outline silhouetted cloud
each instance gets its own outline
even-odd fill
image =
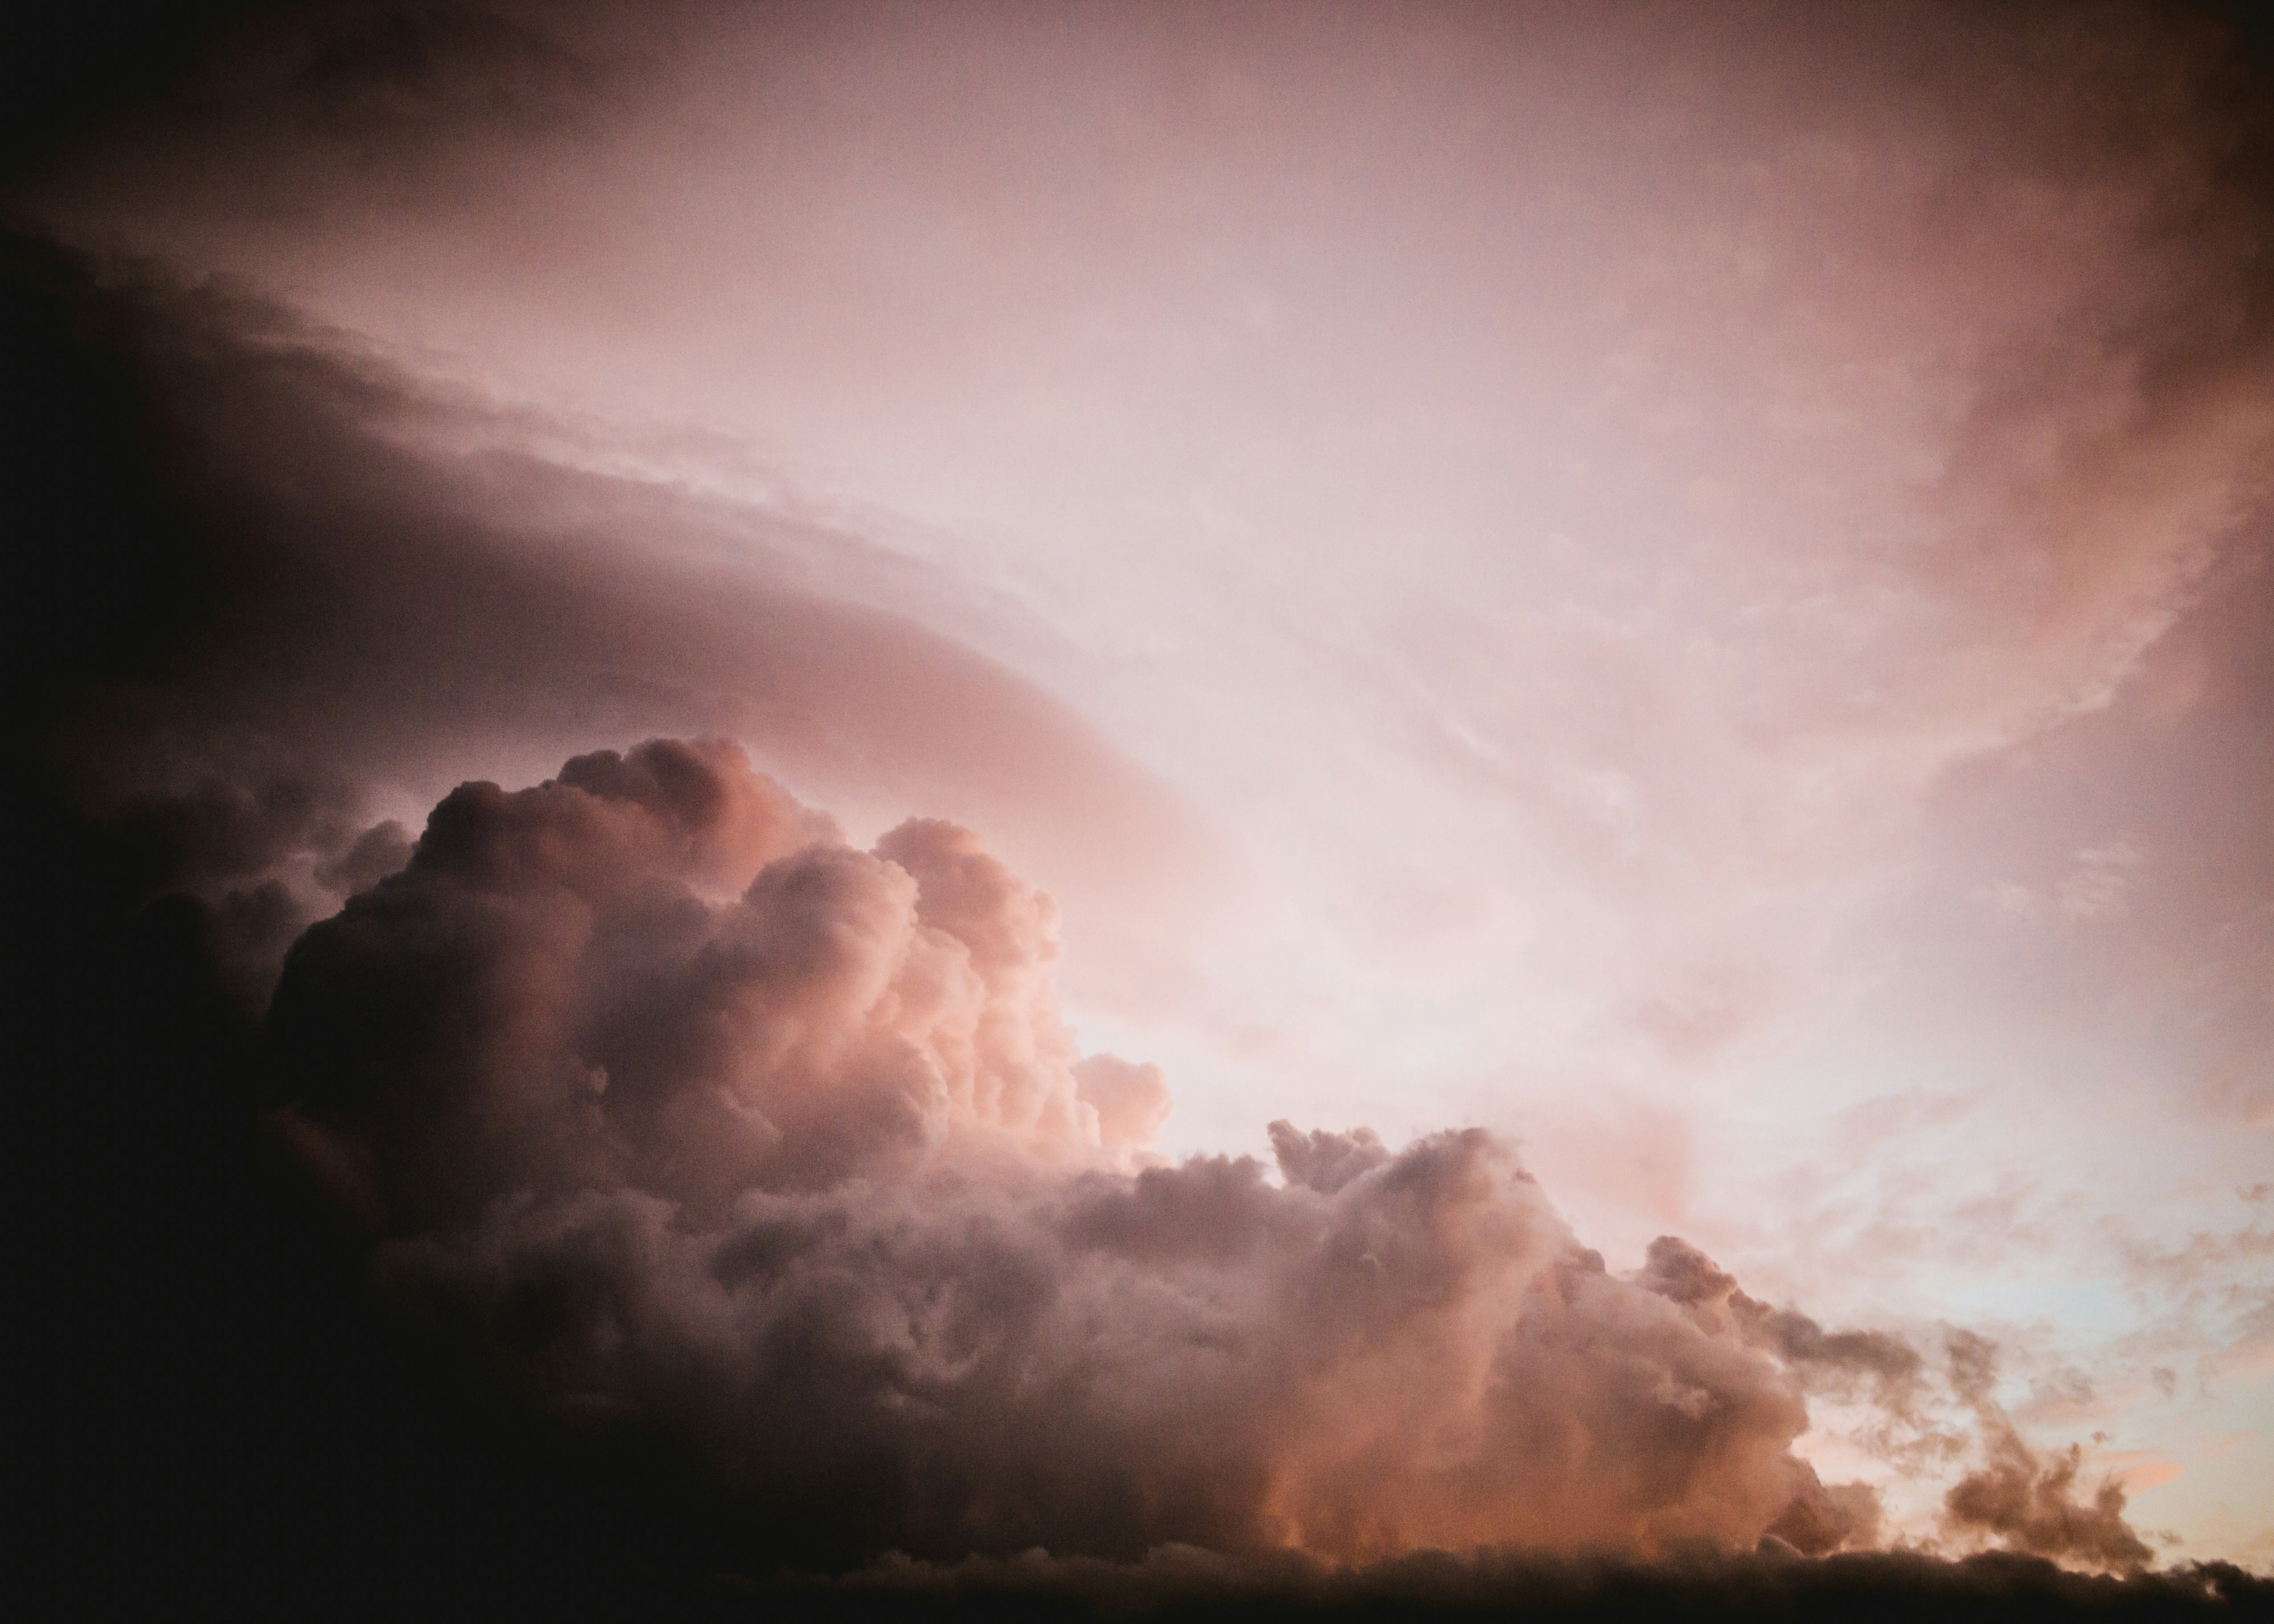
[[[1915,1552],[1853,1553],[1808,1561],[1770,1545],[1756,1553],[1686,1549],[1649,1564],[1609,1556],[1565,1560],[1520,1553],[1421,1553],[1341,1569],[1294,1553],[1246,1559],[1183,1547],[1163,1548],[1132,1564],[1028,1553],[1011,1559],[971,1558],[950,1565],[895,1560],[831,1581],[721,1587],[772,1604],[835,1601],[855,1617],[865,1603],[887,1618],[894,1603],[1088,1617],[1523,1616],[1548,1618],[1998,1619],[2012,1617],[2175,1618],[2250,1616],[2274,1603],[2274,1583],[2227,1563],[2204,1563],[2163,1573],[2088,1575],[2038,1558],[1998,1553],[1948,1561]]]

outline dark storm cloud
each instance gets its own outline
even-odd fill
[[[1797,1382],[1704,1303],[1610,1276],[1576,1241],[1507,1147],[1480,1130],[1432,1135],[1393,1154],[1373,1135],[1275,1131],[1284,1185],[1250,1158],[1207,1157],[1130,1171],[1119,1121],[1159,1113],[1158,1077],[1076,1049],[1055,1008],[1055,911],[953,824],[912,820],[860,853],[723,746],[661,742],[579,758],[532,790],[466,785],[438,805],[408,865],[306,933],[288,958],[268,1023],[284,1140],[384,1237],[375,1264],[391,1301],[518,1399],[561,1417],[658,1432],[698,1455],[716,1484],[779,1516],[819,1517],[840,1554],[1051,1549],[1127,1558],[1171,1541],[1249,1552],[1292,1545],[1344,1557],[1482,1543],[1651,1552],[1687,1538],[1744,1546],[1766,1532],[1822,1551],[1871,1530],[1870,1492],[1824,1489],[1788,1448],[1807,1423]]]
[[[245,1029],[296,935],[410,861],[408,834],[379,805],[468,761],[516,760],[530,739],[552,758],[658,726],[731,727],[820,777],[885,784],[892,802],[951,806],[1028,798],[1078,854],[1086,841],[1131,857],[1160,846],[1136,828],[1162,812],[1184,840],[1184,814],[1066,713],[997,668],[887,613],[825,603],[780,584],[814,535],[760,525],[751,568],[621,554],[621,535],[716,536],[716,522],[662,494],[504,459],[406,449],[436,405],[259,304],[8,238],[0,246],[0,457],[11,506],[0,570],[0,813],[11,839],[9,1040],[39,1084],[11,1094],[8,1139],[30,1165],[11,1184],[24,1316],[39,1323],[16,1440],[40,1497],[23,1584],[95,1615],[222,1595],[253,1614],[352,1614],[413,1583],[384,1553],[395,1537],[426,1552],[434,1584],[508,1563],[521,1590],[564,1553],[485,1509],[561,1495],[517,1449],[463,1443],[427,1383],[373,1338],[297,1207],[281,1205],[237,1113],[260,1088]],[[1102,1064],[1088,1074],[1105,1134],[1124,1144],[1157,1127],[1163,1092],[1151,1069]],[[297,1164],[348,1209],[373,1189],[373,1164],[308,1132],[291,1138]],[[624,1501],[613,1480],[584,1479],[570,1520]],[[426,1474],[457,1470],[471,1484],[439,1500]],[[1162,878],[1141,857],[1124,869],[1141,887]]]
[[[754,1599],[820,1599],[882,1604],[918,1602],[985,1614],[1013,1609],[1037,1616],[1105,1617],[1514,1616],[1553,1618],[1944,1619],[2082,1616],[2112,1619],[2248,1617],[2274,1604],[2274,1583],[2224,1562],[2125,1576],[2073,1573],[2042,1559],[1999,1553],[1947,1561],[1914,1552],[1851,1553],[1806,1561],[1771,1546],[1752,1553],[1688,1549],[1648,1565],[1607,1556],[1563,1561],[1529,1553],[1427,1552],[1341,1569],[1292,1553],[1251,1560],[1184,1547],[1162,1549],[1133,1564],[1035,1553],[1008,1559],[973,1558],[951,1565],[892,1560],[832,1582],[742,1589]]]
[[[1790,1451],[1824,1372],[1911,1382],[1918,1357],[1884,1335],[1834,1332],[1753,1300],[1694,1246],[1662,1237],[1632,1280],[1581,1246],[1509,1147],[1480,1129],[1431,1134],[1394,1152],[1372,1133],[1271,1129],[1282,1183],[1253,1159],[1207,1155],[1163,1166],[1118,1124],[1156,1122],[1167,1101],[1156,1072],[1078,1051],[1055,1006],[1056,911],[954,824],[912,819],[862,853],[749,767],[734,746],[659,741],[576,758],[534,789],[465,785],[438,804],[407,866],[309,930],[289,956],[267,1025],[281,1142],[377,1237],[376,1281],[396,1312],[500,1395],[574,1428],[667,1444],[711,1487],[832,1564],[900,1549],[938,1560],[1031,1548],[1129,1561],[1165,1545],[1366,1560],[1419,1548],[1665,1553],[1691,1544],[1819,1554],[1874,1541],[1880,1508],[1864,1485],[1826,1485]],[[2094,1502],[2107,1538],[2004,1515],[1997,1440],[1988,1476],[1951,1500],[1967,1529],[2105,1566],[2140,1561],[2112,1488]],[[1997,1425],[1987,1344],[1959,1342],[1953,1387]],[[2032,1506],[2065,1505],[2076,1458]]]
[[[304,850],[341,853],[357,836],[346,816],[342,789],[286,778],[249,787],[211,777],[180,793],[142,793],[128,799],[117,819],[127,839],[147,846],[154,869],[186,883],[239,878],[265,873],[287,856]]]
[[[1272,1130],[1282,1184],[1243,1157],[1141,1166],[1169,1101],[1156,1070],[1079,1051],[1055,1014],[1055,910],[954,823],[915,819],[862,853],[719,742],[584,754],[531,790],[469,782],[437,804],[416,846],[309,761],[404,774],[436,734],[465,742],[592,725],[638,683],[590,665],[593,647],[702,673],[704,608],[680,581],[640,578],[538,524],[543,544],[448,508],[451,475],[343,424],[413,409],[327,355],[247,342],[242,309],[200,327],[199,303],[87,293],[72,306],[149,400],[207,402],[196,425],[159,410],[146,509],[184,526],[171,568],[192,590],[157,605],[132,657],[66,663],[24,736],[106,808],[111,837],[224,915],[282,866],[306,872],[295,907],[356,890],[293,949],[267,1028],[270,1132],[290,1162],[376,1242],[372,1278],[425,1345],[567,1432],[679,1461],[774,1560],[853,1565],[894,1546],[942,1560],[1033,1545],[1131,1560],[1167,1544],[1364,1559],[1426,1545],[1678,1552],[1689,1542],[1828,1553],[1876,1538],[1871,1491],[1823,1483],[1790,1452],[1819,1365],[1901,1373],[1880,1343],[1755,1304],[1696,1249],[1668,1237],[1631,1282],[1577,1243],[1506,1146],[1472,1130],[1391,1149],[1373,1134]],[[559,514],[559,492],[534,488],[523,513]]]
[[[373,821],[364,809],[376,786],[453,782],[457,763],[514,761],[531,772],[601,737],[635,737],[659,728],[734,733],[808,780],[885,802],[985,812],[1069,870],[1103,884],[1171,890],[1205,844],[1188,812],[1067,711],[1000,667],[892,613],[816,595],[797,583],[820,555],[885,586],[904,567],[855,538],[498,452],[442,450],[480,410],[440,403],[259,301],[93,266],[19,239],[9,244],[11,288],[24,330],[46,329],[101,381],[89,440],[133,447],[124,471],[27,454],[20,485],[42,529],[14,562],[25,626],[10,655],[42,695],[22,726],[77,801],[132,825],[159,855],[162,884],[258,883],[287,857],[329,865]],[[66,598],[104,634],[94,647],[54,631],[54,606]]]
[[[102,1388],[61,1449],[145,1490],[131,1511],[87,1497],[100,1568],[196,1510],[238,1438],[169,1432],[149,1391],[184,1415],[209,1409],[248,1358],[207,1345],[227,1309],[191,1301],[230,1234],[185,1158],[221,1162],[234,1141],[211,1102],[241,1084],[230,1019],[189,968],[217,957],[246,999],[298,937],[263,1060],[285,1103],[267,1121],[287,1153],[373,1236],[373,1278],[425,1342],[580,1440],[597,1437],[688,1462],[772,1559],[852,1564],[893,1545],[939,1560],[876,1567],[804,1601],[996,1606],[1782,1611],[2072,1606],[2109,1615],[2274,1606],[2263,1583],[2228,1568],[2086,1578],[2036,1560],[1872,1553],[1877,1500],[1793,1456],[1809,1392],[1857,1390],[1893,1407],[1935,1375],[1901,1340],[1761,1304],[1695,1247],[1664,1237],[1633,1280],[1577,1244],[1504,1145],[1472,1131],[1415,1141],[1271,1127],[1281,1183],[1244,1157],[1141,1166],[1169,1101],[1157,1070],[1076,1050],[1049,996],[1049,907],[954,823],[914,821],[862,852],[715,742],[571,755],[662,731],[737,736],[805,781],[858,781],[900,806],[999,801],[1111,856],[1186,838],[1177,808],[1071,717],[1006,673],[885,612],[825,598],[800,560],[859,542],[768,520],[747,569],[705,559],[724,519],[702,503],[511,455],[445,450],[464,415],[254,299],[88,267],[10,244],[11,478],[31,541],[8,564],[9,786],[46,819],[19,849],[34,996],[79,1050],[44,1081],[91,1119],[58,1162],[87,1184],[18,1226],[61,1259],[27,1323]],[[577,54],[514,23],[377,11],[288,60],[254,102],[373,152],[426,131],[568,129],[594,88]],[[2186,332],[2153,319],[2083,338],[2137,379],[2148,444],[2176,447],[2263,371],[2267,330],[2255,147],[2240,142],[2161,228],[2176,243],[2224,232]],[[1974,1416],[1984,1459],[1946,1498],[1953,1536],[2121,1569],[2146,1560],[2115,1486],[2089,1482],[2077,1453],[2031,1450],[1996,1407],[1992,1350],[1958,1334],[1946,1380]],[[261,1502],[312,1501],[294,1526],[402,1527],[394,1500],[435,1499],[492,1530],[433,1457],[358,1500],[357,1461],[277,1450],[300,1468]],[[1983,445],[2027,446],[2105,373],[2060,353],[1977,406]],[[382,789],[478,771],[520,781],[569,758],[536,790],[467,783],[438,806],[417,848],[376,803]],[[441,1515],[398,1544],[372,1533],[372,1573],[434,1564]],[[1480,1543],[1657,1553],[1623,1560],[1382,1553]],[[258,1347],[254,1417],[305,1372]],[[2092,436],[2057,434],[2056,474],[2103,467]],[[2087,550],[2066,560],[2075,597],[2124,571]],[[134,917],[133,953],[88,946],[113,914]],[[94,394],[38,394],[67,352]],[[358,1581],[300,1613],[370,1605]],[[114,1240],[94,1267],[56,1237]],[[629,556],[623,536],[695,538]]]

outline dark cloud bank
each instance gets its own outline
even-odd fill
[[[242,302],[117,277],[19,240],[7,246],[8,471],[20,530],[7,561],[6,710],[16,1237],[30,1368],[10,1439],[36,1504],[17,1583],[64,1616],[221,1601],[230,1616],[816,1616],[1528,1613],[1549,1616],[2229,1616],[2274,1611],[2274,1584],[2221,1564],[2153,1570],[2118,1490],[2028,1446],[1995,1403],[1993,1349],[1959,1332],[1928,1348],[1756,1301],[1692,1246],[1666,1237],[1630,1278],[1583,1246],[1507,1146],[1472,1130],[1409,1144],[1273,1124],[1275,1162],[1150,1155],[1168,1093],[1153,1069],[1080,1050],[1055,1012],[1053,909],[960,827],[915,819],[861,851],[717,735],[797,751],[989,752],[1023,736],[1040,759],[1085,762],[1073,797],[1143,793],[1037,696],[939,639],[767,580],[623,566],[579,529],[624,517],[624,492],[516,462],[448,466],[403,447],[416,398]],[[1963,1560],[1885,1549],[1870,1490],[1823,1482],[1789,1452],[1813,1394],[1865,1398],[1916,1443],[1953,1404],[1968,1423],[1943,1531]],[[448,750],[568,738],[589,744],[535,788],[463,784],[414,832],[371,815],[369,792]]]
[[[75,267],[19,244],[10,288],[19,418],[11,448],[51,545],[17,555],[10,717],[21,1053],[49,1057],[15,1109],[41,1162],[17,1188],[42,1402],[21,1417],[53,1579],[97,1613],[127,1594],[225,1595],[238,1613],[567,1613],[851,1616],[1532,1610],[1548,1613],[2201,1612],[2263,1605],[2264,1582],[2224,1567],[2150,1572],[2117,1492],[2029,1450],[1994,1407],[1986,1345],[1921,1349],[1763,1304],[1672,1237],[1629,1279],[1579,1244],[1507,1146],[1470,1131],[1390,1149],[1371,1135],[1272,1127],[1276,1169],[1228,1157],[1165,1165],[1144,1149],[1168,1104],[1157,1071],[1078,1049],[1054,1011],[1054,911],[959,827],[912,820],[862,852],[723,743],[663,741],[578,756],[534,789],[463,785],[411,835],[360,809],[355,752],[388,748],[376,713],[343,710],[338,749],[293,704],[320,672],[299,625],[331,614],[444,674],[412,706],[438,716],[499,695],[452,665],[459,629],[344,575],[343,605],[294,598],[305,497],[211,459],[184,473],[169,367],[197,334],[208,435],[242,374],[276,392],[275,361],[148,295],[94,291]],[[1950,1494],[1948,1533],[2014,1552],[1955,1560],[1879,1551],[1870,1491],[1822,1482],[1789,1453],[1812,1391],[1869,1395],[1900,1419],[1931,1388],[1977,1407],[1981,1462]],[[425,486],[377,447],[328,465],[418,545]],[[346,374],[300,354],[300,422],[320,424]],[[507,549],[471,525],[456,537],[471,568]]]

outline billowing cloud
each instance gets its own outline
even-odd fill
[[[2029,1448],[2008,1424],[1991,1432],[1991,1462],[1966,1477],[1948,1492],[1945,1505],[1954,1525],[2000,1537],[2017,1549],[2107,1567],[2135,1567],[2151,1560],[2152,1552],[2125,1521],[2125,1489],[2112,1477],[2103,1480],[2086,1502],[2078,1500],[2075,1492],[2081,1470],[2082,1448],[2075,1444],[2047,1459]]]
[[[1944,1501],[1947,1521],[1958,1530],[2004,1540],[2015,1549],[2105,1567],[2136,1567],[2151,1560],[2152,1552],[2125,1521],[2126,1491],[2113,1477],[2103,1477],[2086,1501],[2076,1497],[2083,1453],[2078,1445],[2046,1456],[2030,1447],[1993,1396],[1998,1350],[1981,1336],[1958,1331],[1949,1340],[1951,1387],[1977,1417],[1988,1458],[1949,1489]]]
[[[1080,1051],[1056,1004],[1056,909],[953,823],[912,819],[861,852],[723,743],[653,742],[577,757],[533,789],[466,784],[437,805],[407,864],[308,930],[288,956],[267,1024],[278,1135],[374,1236],[374,1278],[393,1308],[508,1396],[568,1425],[665,1439],[760,1520],[791,1519],[837,1562],[898,1549],[940,1560],[1030,1548],[1127,1560],[1165,1545],[1367,1561],[1419,1548],[1656,1553],[1693,1544],[1825,1552],[1874,1541],[1879,1506],[1867,1485],[1826,1485],[1795,1453],[1811,1385],[1913,1382],[1922,1361],[1896,1338],[1822,1327],[1751,1298],[1692,1245],[1663,1237],[1631,1279],[1583,1246],[1507,1145],[1481,1129],[1433,1133],[1394,1151],[1377,1136],[1271,1126],[1277,1179],[1254,1159],[1201,1155],[1171,1166],[1144,1147],[1169,1106],[1158,1071]],[[2137,1562],[2117,1496],[2097,1543],[1983,1517],[2024,1546],[2104,1565]]]
[[[822,1187],[946,1137],[985,1131],[1035,1154],[1066,1155],[1105,1143],[1098,1111],[1081,1099],[1072,1038],[1058,1023],[1046,971],[1055,951],[1055,911],[951,824],[912,821],[863,853],[747,765],[738,748],[655,742],[630,753],[579,756],[542,786],[510,793],[486,784],[464,785],[437,806],[407,866],[302,937],[288,959],[269,1019],[278,1065],[310,1132],[341,1132],[372,1153],[376,1209],[390,1229],[468,1222],[499,1195],[629,1184],[662,1190],[713,1216],[746,1187]],[[1118,1130],[1131,1115],[1126,1086],[1111,1101]]]

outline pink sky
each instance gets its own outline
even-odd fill
[[[1763,1297],[1841,1323],[1977,1328],[2006,1348],[2004,1402],[2029,1433],[2126,1475],[2135,1527],[2180,1534],[2182,1554],[2274,1563],[2274,307],[2265,107],[2218,30],[2180,15],[1955,9],[1156,7],[543,8],[381,50],[355,18],[216,51],[199,81],[72,155],[21,206],[72,240],[281,303],[339,353],[385,362],[440,403],[392,432],[479,477],[492,449],[667,489],[651,523],[576,512],[622,564],[703,560],[866,613],[878,649],[819,680],[826,741],[747,738],[754,758],[863,846],[910,815],[958,817],[1060,906],[1064,1011],[1087,1047],[1160,1064],[1176,1100],[1163,1149],[1264,1154],[1267,1121],[1410,1137],[1472,1124],[1512,1137],[1570,1225],[1622,1272],[1662,1232],[1688,1236]],[[369,793],[408,822],[462,777],[522,782],[636,736],[448,742]],[[991,665],[960,702],[894,640],[900,623]],[[892,684],[933,691],[922,745],[894,735]],[[1823,1409],[1814,1458],[1869,1474]]]

